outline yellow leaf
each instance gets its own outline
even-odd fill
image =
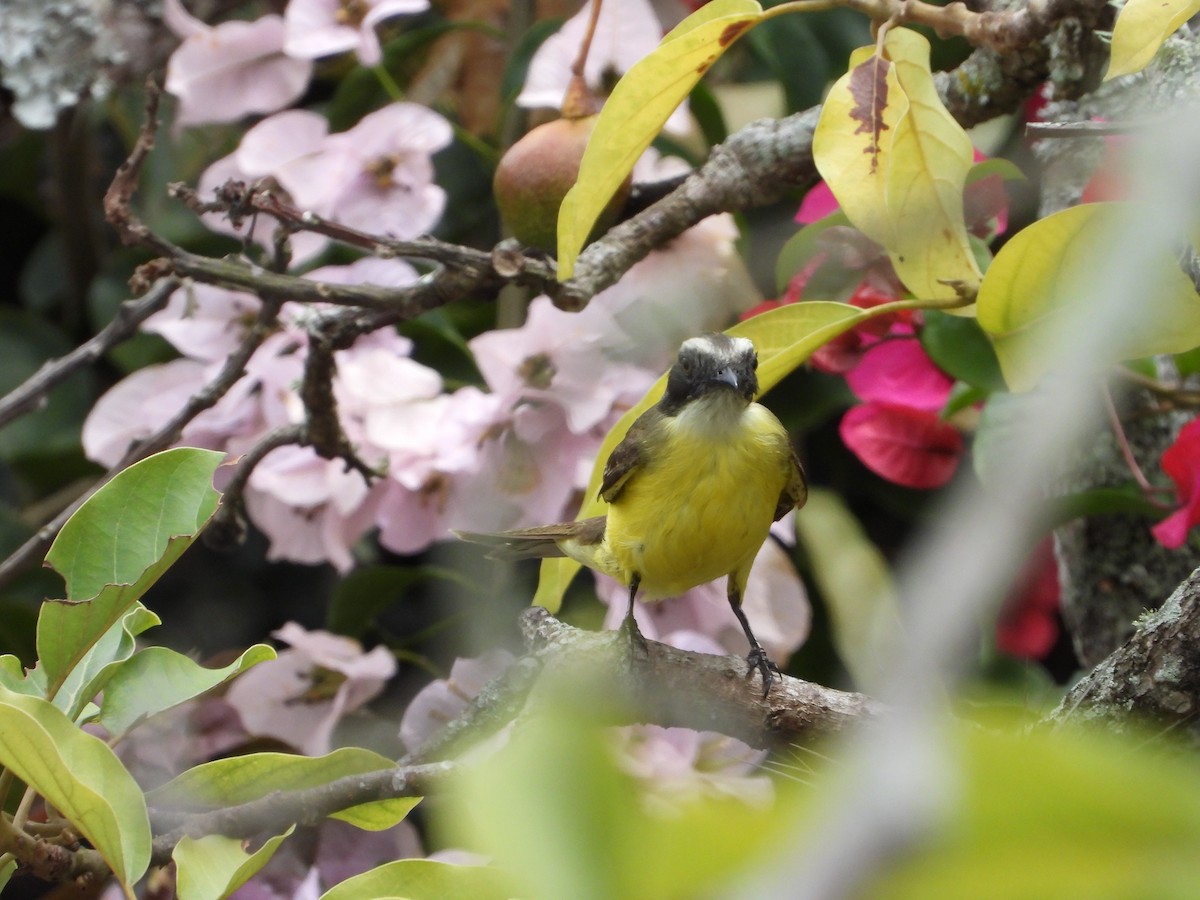
[[[974,158],[970,139],[941,103],[929,67],[930,44],[921,34],[905,29],[891,29],[884,45],[894,64],[902,90],[908,98],[908,112],[897,124],[887,182],[886,208],[893,236],[891,244],[885,244],[901,282],[919,298],[954,297],[955,289],[941,282],[950,279],[977,285],[981,276],[967,233],[963,208],[963,189]]]
[[[886,183],[896,124],[907,111],[908,101],[902,92],[896,71],[890,61],[876,55],[873,46],[858,49],[851,54],[848,72],[834,84],[827,97],[813,137],[813,156],[817,169],[836,197],[842,210],[856,227],[873,240],[886,247],[892,240],[891,228],[885,213]]]
[[[1079,296],[1089,270],[1095,267],[1098,255],[1111,245],[1111,232],[1126,204],[1097,202],[1066,209],[1033,223],[1010,239],[993,260],[978,294],[977,311],[979,323],[992,339],[1006,382],[1015,393],[1031,389],[1053,365],[1056,339],[1061,339],[1059,323],[1064,315],[1076,313],[1086,299]],[[1131,314],[1115,327],[1122,328],[1118,360],[1185,351],[1200,345],[1200,298],[1169,247],[1164,246],[1154,264],[1145,273],[1145,292],[1129,299]]]
[[[1105,75],[1105,80],[1140,71],[1150,62],[1166,39],[1200,11],[1200,0],[1129,0],[1118,14],[1112,35],[1109,67]]]
[[[962,196],[973,153],[969,138],[940,102],[929,68],[929,43],[924,37],[908,29],[892,28],[885,37],[883,56],[877,56],[873,46],[861,48],[851,55],[850,71],[835,84],[826,100],[812,143],[815,164],[855,228],[885,247],[901,280],[916,296],[929,299],[954,297],[955,292],[943,279],[977,283],[980,277],[965,225]]]
[[[653,52],[638,62],[621,78],[603,107],[581,161],[578,178],[560,206],[558,222],[558,276],[563,282],[572,276],[575,261],[602,210],[670,116],[712,64],[738,37],[762,18],[762,7],[754,0],[713,0],[674,28]]]
[[[760,394],[775,386],[784,376],[804,362],[819,346],[863,320],[896,308],[891,304],[864,310],[841,303],[811,301],[783,306],[753,317],[729,329],[727,333],[749,338],[755,343],[759,356],[758,370]],[[599,449],[578,519],[603,514],[606,504],[597,497],[607,458],[639,415],[659,401],[665,387],[665,373],[650,389],[640,402],[627,412],[608,433]],[[560,558],[543,560],[537,591],[533,602],[554,612],[558,610],[567,587],[581,566],[572,560]]]

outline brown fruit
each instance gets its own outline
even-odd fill
[[[556,250],[558,210],[565,195],[575,182],[583,153],[596,121],[595,115],[583,118],[554,120],[534,128],[506,152],[497,165],[493,183],[494,193],[502,219],[515,238],[525,244],[551,251]],[[603,232],[612,224],[629,194],[632,179],[627,178],[598,218],[593,236]]]

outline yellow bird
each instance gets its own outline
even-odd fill
[[[623,627],[637,634],[632,605],[640,589],[644,601],[671,597],[726,575],[728,600],[750,644],[747,675],[760,671],[766,694],[778,672],[755,637],[741,605],[751,566],[773,523],[808,497],[804,474],[783,426],[771,411],[752,401],[758,389],[756,349],[750,340],[714,332],[683,342],[660,402],[639,417],[608,458],[599,495],[609,504],[606,516],[492,534],[456,532],[461,538],[490,546],[494,558],[515,559],[566,556],[620,581],[629,588],[629,605]]]

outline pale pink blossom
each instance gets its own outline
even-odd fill
[[[274,14],[250,22],[233,20],[211,27],[189,15],[179,0],[164,0],[164,20],[184,40],[168,61],[165,88],[180,101],[176,122],[181,125],[236,121],[248,115],[273,112],[289,105],[304,93],[311,77],[312,61],[284,55],[284,20]]]
[[[519,328],[496,330],[479,335],[469,343],[479,369],[492,390],[507,397],[558,404],[566,416],[568,427],[577,434],[586,432],[607,416],[617,400],[647,389],[657,375],[646,370],[612,360],[606,348],[621,333],[601,303],[591,313],[569,313],[555,308],[548,297],[538,297],[531,303],[525,324]]]
[[[286,31],[285,52],[292,56],[309,59],[333,55],[354,50],[362,65],[373,66],[381,61],[382,51],[375,29],[380,22],[397,15],[420,13],[430,8],[427,0],[290,0],[285,13]]]
[[[342,718],[377,696],[396,671],[396,660],[382,645],[366,653],[355,640],[321,631],[308,631],[292,621],[272,633],[275,638],[291,646],[274,659],[261,663],[243,674],[231,684],[226,696],[251,734],[276,738],[308,755],[322,755],[332,749],[331,739],[334,728]]]
[[[625,0],[619,6],[611,4],[602,7],[585,66],[584,78],[592,92],[599,97],[606,96],[612,85],[613,77],[622,75],[657,47],[664,33],[663,26],[648,0]],[[571,69],[587,29],[591,11],[591,2],[586,2],[582,9],[539,47],[530,62],[524,86],[516,101],[518,105],[528,108],[560,108],[571,76]],[[674,133],[685,133],[691,128],[685,101],[668,120],[667,129]]]
[[[246,132],[235,151],[210,165],[201,175],[197,188],[201,197],[207,199],[229,180],[252,185],[268,179],[278,182],[277,173],[292,161],[320,151],[328,133],[328,123],[324,116],[305,110],[288,110],[264,119]],[[277,224],[271,216],[259,215],[236,226],[222,213],[204,213],[200,219],[212,230],[252,240],[265,247],[272,247]],[[290,236],[294,263],[312,259],[327,246],[329,240],[315,233],[302,231]],[[301,200],[291,197],[298,205]]]
[[[616,732],[618,765],[637,779],[643,788],[641,800],[651,812],[662,815],[677,815],[695,801],[705,797],[734,797],[757,807],[767,807],[774,798],[773,784],[760,767],[765,754],[734,738],[713,732],[700,732],[689,729],[645,725],[621,729]]]
[[[453,664],[447,679],[437,679],[426,685],[410,702],[401,720],[399,735],[401,740],[410,751],[414,751],[424,743],[439,734],[447,724],[461,714],[484,686],[505,671],[513,661],[512,654],[502,649],[493,649],[479,657],[457,659]]]
[[[132,373],[100,397],[85,420],[82,430],[82,446],[88,459],[106,466],[112,466],[118,462],[132,442],[145,438],[167,422],[187,401],[204,382],[205,367],[203,363],[186,358],[164,364],[149,366]]]
[[[186,357],[205,362],[223,360],[241,343],[253,323],[261,305],[256,296],[206,284],[190,283],[174,291],[163,309],[149,317],[141,326],[143,331],[160,334]]]

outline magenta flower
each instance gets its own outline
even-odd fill
[[[1162,456],[1162,468],[1175,484],[1181,508],[1154,526],[1152,530],[1153,535],[1164,547],[1175,549],[1183,545],[1191,528],[1200,522],[1200,417],[1187,424]]]
[[[311,77],[313,63],[307,59],[297,59],[284,54],[284,20],[274,14],[250,22],[233,20],[211,27],[189,14],[179,0],[164,0],[164,21],[183,41],[169,59],[165,87],[180,102],[176,122],[180,125],[236,121],[248,115],[270,113],[288,106],[304,93]]]
[[[870,346],[862,355],[861,359],[845,376],[849,386],[860,399],[901,405],[921,410],[936,412],[944,407],[954,384],[953,379],[936,367],[915,336],[906,326],[896,326],[888,337]]]
[[[353,51],[364,66],[375,66],[382,58],[382,51],[375,29],[381,21],[398,15],[420,13],[430,8],[427,0],[290,0],[285,13],[286,35],[285,52],[293,57],[312,59]]]
[[[964,451],[963,438],[957,430],[930,411],[897,404],[872,401],[849,409],[841,421],[838,431],[844,443],[870,470],[888,480],[906,487],[925,489],[940,487],[953,477]]]

